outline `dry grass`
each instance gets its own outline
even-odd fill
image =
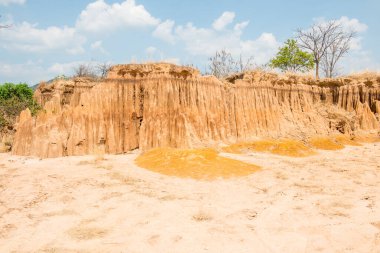
[[[79,166],[94,165],[94,161],[90,161],[84,160],[82,161],[80,161],[76,164]]]
[[[86,220],[83,220],[78,226],[74,227],[67,231],[67,234],[74,239],[79,240],[90,240],[100,238],[102,238],[106,236],[108,232],[108,230],[101,228],[93,226],[89,226],[90,223],[95,222],[95,219],[90,219]]]
[[[363,71],[361,72],[353,73],[348,76],[348,77],[358,79],[375,79],[379,77],[380,77],[380,72],[372,71]]]
[[[367,134],[369,135],[362,135],[356,136],[355,135],[354,140],[361,143],[371,143],[380,142],[380,137],[379,135],[371,134],[373,135]]]
[[[199,212],[193,215],[192,218],[194,220],[198,222],[203,222],[212,220],[212,216],[209,214],[203,211],[199,211]]]
[[[99,163],[106,160],[105,157],[105,145],[98,145],[95,150],[95,157],[94,159],[95,163]]]
[[[140,181],[136,179],[128,176],[126,176],[118,172],[113,172],[108,174],[111,179],[118,181],[122,184],[130,185],[138,182]]]
[[[339,150],[344,148],[344,145],[336,141],[335,138],[323,137],[314,137],[309,140],[309,144],[314,148],[324,150]]]
[[[315,154],[313,150],[301,142],[294,140],[285,139],[281,140],[264,140],[246,143],[240,143],[231,145],[223,148],[224,152],[241,154],[241,153],[253,151],[260,152],[269,152],[273,154],[294,157],[304,157],[309,156]]]
[[[69,230],[68,233],[72,238],[79,240],[89,240],[98,238],[102,238],[107,234],[107,230],[99,228],[93,227],[89,227],[77,226],[79,227],[75,227]]]
[[[245,176],[260,170],[258,166],[219,156],[215,150],[211,149],[184,150],[169,148],[158,148],[149,151],[139,156],[136,160],[137,165],[155,172],[166,175],[188,178],[199,179],[205,179],[228,178],[238,176]]]
[[[82,166],[91,165],[98,165],[102,163],[102,162],[107,160],[105,157],[105,149],[104,145],[98,145],[95,149],[94,154],[93,154],[94,156],[93,160],[84,160],[79,162],[78,165],[84,165]]]
[[[63,209],[63,210],[53,212],[49,212],[44,214],[45,217],[62,216],[78,215],[77,214],[74,210]]]
[[[345,135],[339,135],[334,137],[335,141],[343,145],[354,146],[363,146],[358,142],[356,141],[354,137],[352,137]]]
[[[223,152],[239,154],[250,152],[266,152],[283,156],[298,157],[304,157],[316,154],[314,149],[329,150],[342,150],[346,145],[351,146],[361,146],[361,143],[371,143],[380,141],[380,137],[376,135],[364,135],[352,137],[347,135],[335,135],[337,136],[325,137],[313,137],[305,144],[300,141],[287,139],[279,140],[264,140],[235,144],[222,148]]]

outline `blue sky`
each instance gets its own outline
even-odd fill
[[[60,74],[70,75],[78,64],[85,62],[100,62],[121,63],[155,61],[166,61],[181,64],[194,64],[202,70],[206,68],[208,58],[217,50],[226,49],[235,55],[241,54],[247,57],[253,57],[257,65],[265,64],[276,52],[278,48],[287,38],[292,37],[297,28],[307,28],[315,22],[332,19],[340,20],[345,27],[357,31],[358,35],[352,46],[351,53],[340,63],[340,73],[347,73],[365,70],[380,70],[380,48],[378,44],[380,40],[380,0],[268,0],[264,1],[242,0],[238,1],[226,0],[195,0],[189,1],[159,0],[0,0],[1,24],[12,24],[11,28],[0,30],[0,84],[7,81],[34,84],[42,80],[48,80]]]

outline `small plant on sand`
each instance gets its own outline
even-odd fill
[[[203,222],[212,220],[212,216],[209,214],[203,211],[201,211],[197,212],[194,216],[193,214],[192,219],[198,222]]]
[[[98,144],[95,150],[95,159],[94,157],[95,163],[99,163],[106,160],[105,155],[105,146],[104,144],[100,144],[99,146]]]

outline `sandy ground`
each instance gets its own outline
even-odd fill
[[[306,158],[291,158],[259,153],[244,155],[223,155],[262,166],[262,170],[246,177],[225,180],[201,181],[164,176],[147,171],[134,165],[135,154],[119,156],[105,156],[106,160],[95,161],[93,156],[39,160],[32,158],[15,157],[8,154],[0,154],[0,252],[166,252],[265,252],[366,252],[380,252],[380,144],[368,144],[362,147],[348,147],[340,151],[322,152],[318,155]]]

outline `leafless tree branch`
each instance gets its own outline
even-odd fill
[[[341,57],[348,52],[350,43],[352,39],[356,34],[352,32],[348,32],[344,31],[342,24],[335,20],[333,20],[326,23],[314,24],[311,28],[306,30],[298,29],[297,32],[297,38],[301,48],[307,49],[312,52],[316,66],[316,78],[319,79],[319,71],[322,63],[323,71],[330,77],[334,71],[336,64]],[[328,68],[327,73],[325,68]]]
[[[89,64],[79,64],[74,70],[74,76],[77,77],[96,77],[96,73],[95,72],[94,67]]]
[[[224,78],[234,73],[243,72],[254,68],[253,57],[249,57],[248,59],[244,60],[241,54],[238,59],[234,59],[230,53],[223,49],[223,50],[216,52],[214,56],[209,58],[209,67],[210,73],[218,78]]]
[[[353,38],[355,38],[356,34],[355,32],[340,32],[339,35],[334,42],[327,50],[322,60],[321,65],[323,71],[326,77],[331,78],[337,75],[337,69],[336,69],[338,61],[347,54],[350,49],[350,45]]]
[[[96,68],[101,78],[105,78],[107,75],[111,67],[111,64],[107,63],[101,63],[97,65]]]

